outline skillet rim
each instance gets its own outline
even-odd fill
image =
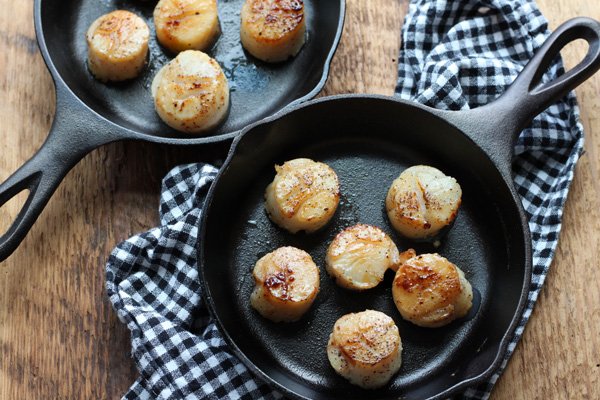
[[[73,92],[63,79],[57,69],[49,52],[42,24],[41,8],[42,2],[50,0],[34,0],[33,12],[36,37],[40,52],[54,83],[56,104],[58,105],[60,99],[66,96],[65,100],[77,103],[82,106],[96,118],[111,126],[115,132],[120,132],[116,138],[109,138],[106,142],[130,139],[135,140],[141,140],[159,144],[188,145],[206,144],[222,142],[233,139],[240,135],[246,128],[270,117],[268,116],[236,131],[215,135],[210,135],[202,137],[182,138],[166,137],[144,133],[122,126],[103,116],[90,107]],[[319,81],[312,90],[305,95],[285,105],[271,116],[276,114],[289,107],[294,107],[315,97],[324,87],[328,79],[332,60],[339,46],[345,23],[346,9],[346,0],[338,0],[340,9],[335,36],[323,65],[323,70]],[[56,117],[56,109],[54,117]]]
[[[459,112],[453,111],[438,110],[421,104],[396,97],[374,94],[340,94],[315,99],[299,104],[289,106],[270,116],[245,127],[233,141],[225,161],[211,184],[204,203],[200,225],[198,247],[198,259],[199,277],[202,289],[202,295],[210,312],[226,342],[230,347],[235,356],[243,362],[245,366],[275,389],[287,396],[301,399],[305,398],[280,384],[261,370],[240,350],[223,325],[217,313],[209,286],[206,281],[204,271],[206,267],[205,256],[205,242],[206,228],[209,211],[219,181],[229,168],[243,137],[258,126],[269,124],[301,109],[307,108],[317,104],[355,99],[373,101],[389,101],[404,106],[417,108],[454,127],[470,140],[474,146],[478,147],[492,163],[508,189],[518,213],[524,238],[524,277],[519,300],[516,310],[508,327],[501,339],[495,356],[489,367],[480,375],[464,380],[429,398],[429,400],[443,400],[463,390],[488,380],[501,366],[504,360],[504,355],[522,317],[528,297],[532,271],[533,267],[531,234],[521,199],[518,195],[512,181],[509,182],[499,166],[481,146],[465,131],[456,125],[457,121],[450,116],[456,117]]]

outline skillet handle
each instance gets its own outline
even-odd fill
[[[515,143],[522,130],[540,113],[553,103],[557,101],[590,77],[600,68],[600,23],[590,18],[580,17],[566,21],[554,31],[513,82],[501,96],[489,104],[469,110],[459,111],[432,111],[459,128],[487,153],[508,182],[512,182],[511,169]],[[540,82],[542,76],[547,70],[551,62],[560,55],[560,50],[569,43],[578,39],[582,39],[588,42],[589,48],[586,56],[578,65],[554,80],[544,83]]]
[[[501,102],[505,101],[511,103],[511,108],[520,126],[516,126],[517,134],[530,123],[533,118],[592,76],[600,67],[600,23],[590,18],[578,17],[567,21],[561,25],[551,34],[543,45],[521,72],[509,88],[497,101]],[[554,80],[546,83],[540,83],[542,76],[547,70],[552,61],[560,55],[560,50],[577,39],[582,39],[588,42],[589,48],[586,56],[578,65]]]
[[[8,229],[0,238],[0,262],[5,260],[18,247],[38,217],[63,178],[81,157],[82,154],[59,151],[57,137],[54,127],[44,144],[31,158],[4,182],[0,186],[0,208],[23,190],[29,190],[28,196],[20,211]],[[4,228],[8,221],[3,221]]]
[[[81,105],[77,106],[75,101],[61,94],[57,86],[57,112],[50,133],[41,148],[21,167],[4,182],[0,186],[0,208],[23,190],[29,190],[29,195],[17,216],[8,229],[0,238],[0,262],[10,256],[22,241],[34,223],[64,177],[80,159],[96,147],[114,140],[106,127],[99,124],[96,118],[91,118],[87,115],[80,112]],[[2,221],[2,228],[7,226],[9,221]]]

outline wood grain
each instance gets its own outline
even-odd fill
[[[148,144],[118,143],[100,149],[88,156],[71,171],[19,249],[0,266],[0,399],[115,399],[122,395],[137,375],[129,354],[129,335],[108,304],[104,288],[104,262],[114,245],[134,233],[148,229],[157,223],[157,206],[161,176],[176,164],[212,158],[225,150],[224,146],[193,148],[167,148]],[[523,339],[493,394],[493,399],[574,398],[600,398],[600,232],[600,74],[577,90],[587,136],[586,151],[578,166],[565,212],[563,230],[556,258]],[[54,110],[53,86],[36,46],[32,18],[32,1],[0,1],[0,86],[0,180],[4,180],[40,147],[50,126]],[[402,20],[407,8],[407,0],[348,0],[345,31],[324,94],[355,92],[392,94],[396,79],[396,63]],[[600,19],[600,4],[587,0],[537,0],[553,27],[571,16],[586,15]],[[576,46],[565,51],[566,64],[573,66],[582,56],[585,49]],[[17,206],[0,208],[0,230],[6,227]]]
[[[564,212],[563,227],[556,256],[522,341],[495,389],[493,399],[600,399],[600,270],[598,263],[600,256],[600,193],[598,181],[600,170],[600,75],[596,75],[576,90],[581,110],[581,117],[586,133],[585,153],[576,168],[575,177]],[[600,4],[596,2],[573,0],[537,0],[540,8],[549,21],[551,30],[568,18],[583,15],[600,20]],[[572,45],[563,51],[566,67],[573,67],[585,54],[586,46]]]

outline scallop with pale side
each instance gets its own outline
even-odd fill
[[[398,178],[393,182],[387,194],[386,203],[387,214],[394,228],[405,237],[413,239],[425,239],[434,237],[444,228],[450,225],[456,217],[461,203],[462,190],[460,186],[454,178],[447,176],[439,170],[430,166],[418,165],[409,168],[402,172]]]
[[[358,224],[344,230],[337,235],[329,246],[326,257],[326,267],[329,274],[335,278],[337,284],[345,288],[355,290],[363,290],[373,288],[381,282],[387,269],[396,270],[403,261],[415,256],[415,252],[411,249],[401,254],[389,236],[378,227],[362,224]]]
[[[401,367],[401,360],[402,344],[398,329],[392,318],[379,311],[367,310],[362,312],[343,315],[334,325],[327,347],[327,355],[330,363],[336,372],[354,384],[366,389],[375,389],[384,386]]]
[[[408,260],[398,268],[392,287],[392,293],[395,304],[403,318],[419,326],[426,327],[439,327],[445,325],[458,318],[466,316],[472,306],[473,292],[470,284],[465,277],[463,271],[445,258],[437,254],[422,254]]]
[[[219,64],[213,59],[201,51],[188,50],[181,53],[173,60],[162,68],[154,78],[152,88],[156,111],[163,121],[173,128],[183,132],[192,133],[202,133],[214,128],[226,117],[229,106],[229,89],[227,80]]]
[[[255,287],[251,295],[250,301],[253,308],[257,310],[262,316],[275,322],[291,322],[300,319],[302,315],[306,313],[316,298],[319,288],[319,270],[308,253],[294,247],[282,247],[260,258],[254,267],[253,274],[255,282]]]
[[[240,36],[243,47],[255,57],[266,62],[280,62],[296,55],[302,47],[305,41],[306,26],[303,0],[246,0],[241,11],[241,29]]]
[[[265,208],[271,220],[281,227],[293,233],[303,230],[307,232],[313,232],[323,227],[333,216],[338,206],[340,195],[338,177],[334,170],[327,165],[323,163],[304,158],[299,158],[285,162],[282,166],[275,166],[276,175],[273,181],[267,188],[265,194]]]
[[[146,63],[148,51],[148,44],[150,32],[148,27],[144,20],[135,14],[124,10],[117,10],[100,17],[93,22],[87,31],[86,38],[88,46],[88,66],[93,75],[99,80],[104,82],[113,81],[122,81],[134,78],[139,75]]]
[[[156,28],[157,38],[160,44],[175,54],[187,50],[199,50],[206,51],[215,43],[221,33],[216,0],[160,0],[154,11],[154,21]]]

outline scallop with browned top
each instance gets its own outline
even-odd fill
[[[277,62],[284,61],[290,57],[294,56],[299,52],[305,41],[306,26],[303,0],[246,0],[241,12],[241,41],[244,48],[254,56],[266,62]]]
[[[148,27],[142,18],[128,11],[122,10],[117,10],[100,17],[93,22],[87,31],[86,38],[88,46],[88,64],[91,72],[99,81],[121,81],[134,78],[141,72],[146,62],[148,51],[148,44],[150,32]]]
[[[329,246],[326,257],[326,265],[328,273],[336,279],[336,283],[345,288],[355,290],[363,290],[373,288],[381,282],[387,269],[396,270],[402,262],[414,256],[415,252],[411,249],[401,254],[389,236],[378,227],[364,224],[358,224],[344,230],[337,235]]]
[[[215,127],[226,117],[229,106],[229,89],[227,80],[219,64],[203,52],[189,50],[181,53],[173,60],[162,68],[155,77],[152,86],[152,92],[154,99],[156,111],[163,121],[175,129],[189,133],[202,133]]]
[[[329,361],[336,372],[354,384],[366,389],[376,389],[388,383],[391,378],[401,367],[401,359],[402,345],[399,331],[392,318],[379,311],[367,310],[362,312],[343,315],[335,324],[327,346],[327,353]]]
[[[340,195],[338,178],[334,170],[327,165],[323,163],[304,158],[299,158],[285,162],[282,166],[274,166],[277,173],[273,181],[267,188],[265,194],[265,208],[271,220],[283,228],[293,233],[303,230],[307,232],[313,232],[324,226],[333,216],[338,206]]]
[[[315,299],[319,289],[319,270],[308,253],[294,247],[282,247],[260,258],[254,267],[253,274],[256,285],[251,295],[251,304],[262,316],[275,322],[289,322],[298,320],[310,307]]]
[[[398,268],[392,287],[392,294],[396,306],[403,318],[417,325],[425,327],[440,327],[466,315],[472,307],[473,294],[471,285],[466,279],[463,271],[445,258],[437,254],[422,254],[408,260]]]
[[[199,50],[206,51],[215,43],[219,36],[221,31],[218,17],[217,0],[160,0],[154,11],[154,21],[156,28],[157,39],[162,46],[175,53],[187,50]]]
[[[456,217],[461,203],[462,190],[460,186],[454,178],[447,176],[439,170],[430,166],[418,165],[409,168],[402,172],[398,178],[393,182],[387,194],[386,203],[387,214],[394,228],[404,236],[414,239],[422,239],[434,237],[445,227],[450,225]]]

